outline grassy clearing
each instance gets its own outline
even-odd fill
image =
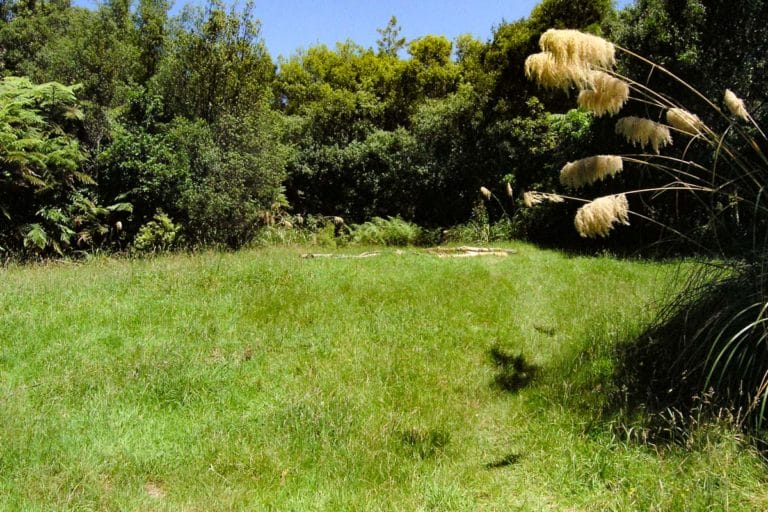
[[[764,463],[725,427],[712,426],[695,435],[687,448],[661,448],[622,440],[608,420],[597,420],[610,374],[611,342],[638,328],[674,271],[671,265],[569,257],[518,244],[519,254],[504,258],[448,259],[390,252],[364,260],[299,259],[299,249],[271,249],[233,254],[178,255],[142,261],[99,260],[81,266],[55,265],[0,270],[0,398],[5,416],[0,429],[0,510],[184,510],[755,510],[768,508]],[[513,393],[495,384],[502,370],[489,354],[495,346],[497,354],[521,355],[535,368],[533,381]]]

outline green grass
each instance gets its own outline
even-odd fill
[[[759,456],[725,426],[704,427],[685,447],[659,447],[623,439],[610,419],[600,415],[610,381],[612,343],[639,329],[674,271],[675,266],[597,258],[573,258],[516,244],[519,253],[506,258],[444,259],[410,252],[367,259],[300,259],[300,249],[269,249],[228,254],[177,255],[139,261],[99,260],[82,265],[58,264],[0,269],[0,510],[296,510],[440,510],[756,510],[768,508],[767,472]],[[536,369],[529,384],[511,393],[495,383],[502,370],[489,355],[494,347],[499,354],[521,355]]]

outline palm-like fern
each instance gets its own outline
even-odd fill
[[[0,174],[0,185],[39,189],[55,187],[61,184],[87,181],[86,175],[76,172],[85,157],[77,141],[64,133],[57,121],[82,117],[76,106],[75,87],[68,87],[55,82],[38,85],[32,84],[28,79],[19,77],[6,77],[0,81],[0,163],[2,167]]]

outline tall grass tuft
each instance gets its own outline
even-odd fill
[[[653,410],[694,406],[697,398],[714,390],[716,403],[732,410],[735,418],[744,426],[762,428],[768,402],[768,386],[765,381],[768,368],[768,318],[766,314],[765,273],[758,265],[743,263],[702,267],[690,277],[685,290],[662,308],[657,318],[633,344],[623,347],[619,374],[627,387],[630,400],[646,400]]]
[[[663,311],[659,318],[626,350],[632,357],[624,360],[624,376],[637,384],[630,392],[656,403],[692,403],[694,397],[711,388],[714,402],[733,408],[742,421],[762,429],[768,416],[768,207],[765,197],[768,180],[768,139],[749,113],[746,103],[728,89],[723,96],[725,110],[667,69],[636,54],[594,36],[567,30],[548,30],[539,41],[544,53],[531,56],[526,67],[527,76],[544,86],[580,90],[579,105],[599,115],[617,114],[627,102],[638,102],[648,117],[625,116],[617,120],[615,132],[648,153],[638,155],[596,156],[569,163],[561,170],[561,183],[571,189],[586,186],[623,170],[624,164],[637,165],[655,174],[662,185],[589,200],[559,196],[586,202],[576,213],[574,224],[581,237],[605,237],[618,224],[628,224],[630,214],[658,223],[721,263],[717,272],[694,272],[682,291]],[[699,224],[701,233],[683,232],[675,226],[632,211],[627,196],[656,198],[669,192],[690,194],[703,218]],[[616,52],[641,61],[655,73],[661,73],[680,84],[711,109],[700,116],[644,84],[618,74],[614,69]],[[673,143],[673,134],[691,137],[676,156],[660,154]],[[546,195],[529,193],[525,206],[536,206]],[[703,155],[701,162],[690,160],[689,151],[692,144],[703,146],[693,154]]]
[[[424,233],[420,227],[412,223],[406,221],[398,217],[392,217],[385,219],[375,216],[372,220],[359,225],[352,226],[351,241],[358,244],[367,245],[401,246],[418,245],[422,241]]]

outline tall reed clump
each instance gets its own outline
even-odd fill
[[[632,113],[645,112],[645,116],[627,115],[616,120],[615,133],[640,150],[637,154],[600,155],[569,162],[562,169],[559,182],[568,189],[582,189],[633,168],[656,174],[662,185],[628,190],[589,200],[557,193],[527,192],[526,207],[550,200],[584,202],[575,215],[574,226],[582,238],[606,237],[618,225],[628,225],[630,216],[657,223],[663,222],[632,209],[633,200],[638,205],[668,194],[689,194],[704,217],[699,223],[711,229],[743,233],[742,239],[750,242],[726,248],[716,232],[705,239],[674,225],[664,224],[665,229],[721,262],[715,271],[698,272],[687,283],[682,292],[661,313],[655,322],[625,350],[620,374],[633,395],[658,406],[688,403],[703,390],[713,389],[720,404],[736,408],[740,419],[762,430],[768,417],[768,207],[765,197],[768,183],[768,139],[750,114],[745,102],[728,89],[720,101],[711,100],[667,69],[596,36],[575,31],[551,29],[540,37],[541,52],[530,56],[526,61],[525,74],[545,88],[578,91],[578,105],[598,117],[618,115],[632,104]],[[662,73],[683,87],[708,110],[701,117],[650,86],[622,75],[616,70],[617,54],[646,63],[652,73]],[[679,152],[666,154],[678,144]],[[705,155],[699,162],[691,154]]]

